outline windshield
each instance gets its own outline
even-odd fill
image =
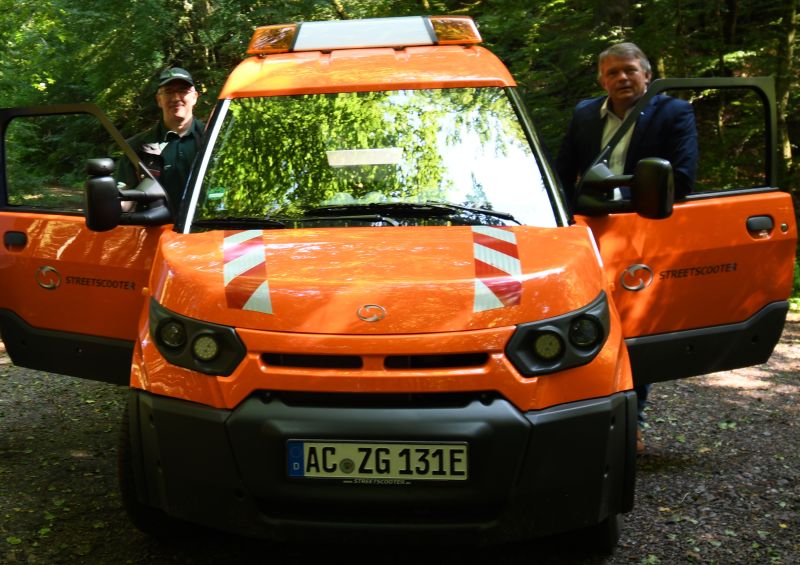
[[[188,211],[193,230],[252,227],[271,228],[432,225],[517,225],[556,226],[556,220],[539,165],[505,91],[499,88],[464,88],[458,89],[367,92],[234,99],[229,102],[214,133],[200,192]]]

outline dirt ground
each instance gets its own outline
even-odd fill
[[[154,564],[169,563],[407,563],[411,562],[494,563],[665,564],[686,563],[750,564],[755,563],[800,564],[800,315],[794,313],[770,362],[761,366],[655,385],[648,416],[647,455],[638,459],[636,506],[625,518],[621,543],[612,557],[593,554],[580,535],[570,535],[532,543],[478,550],[401,548],[373,546],[298,547],[271,546],[262,541],[205,532],[197,538],[165,544],[142,534],[131,526],[122,510],[116,484],[116,441],[126,388],[16,368],[0,351],[0,563]]]

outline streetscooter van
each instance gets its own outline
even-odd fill
[[[635,174],[619,176],[609,173],[605,147],[578,187],[584,198],[572,213],[505,65],[482,46],[475,23],[467,17],[411,17],[258,27],[247,52],[222,89],[182,201],[168,203],[165,191],[142,169],[142,184],[123,188],[114,180],[112,159],[91,159],[84,197],[80,176],[85,159],[106,154],[109,137],[137,164],[137,157],[101,112],[91,104],[6,110],[1,113],[3,171],[0,250],[2,338],[14,364],[130,386],[120,445],[120,482],[126,511],[141,530],[164,535],[190,523],[274,540],[345,539],[347,535],[413,536],[413,539],[511,541],[589,527],[608,549],[618,542],[620,515],[632,509],[635,482],[636,383],[662,381],[766,362],[780,336],[787,312],[798,229],[789,195],[776,187],[775,105],[772,79],[656,80],[639,104],[666,90],[689,99],[696,109],[702,161],[704,143],[718,145],[734,137],[734,120],[750,127],[731,164],[701,164],[695,193],[674,202],[671,164],[655,157],[640,162]],[[81,132],[81,142],[38,151],[32,143],[47,144],[45,132]],[[719,109],[757,108],[732,121],[724,137],[719,128]],[[34,164],[56,155],[51,179],[34,178]],[[609,199],[613,187],[629,186],[631,197]]]

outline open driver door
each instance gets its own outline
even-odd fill
[[[732,79],[670,79],[655,81],[608,146],[603,148],[595,163],[606,161],[616,139],[635,124],[635,117],[656,94],[665,93],[688,100],[695,110],[700,156],[694,191],[684,200],[675,202],[672,214],[663,219],[649,219],[633,212],[600,213],[596,210],[576,210],[576,222],[592,227],[620,314],[636,385],[732,369],[766,362],[779,339],[787,316],[797,238],[797,226],[791,196],[776,186],[777,154],[774,83],[772,78]]]

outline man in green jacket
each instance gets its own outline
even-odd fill
[[[193,78],[184,68],[172,67],[160,73],[156,101],[162,113],[162,119],[151,128],[129,139],[128,143],[132,147],[144,164],[167,192],[171,207],[174,213],[178,209],[195,155],[200,148],[204,131],[204,124],[193,115],[193,109],[199,97]],[[141,178],[128,159],[122,158],[116,179],[125,183],[127,188],[135,188]]]

